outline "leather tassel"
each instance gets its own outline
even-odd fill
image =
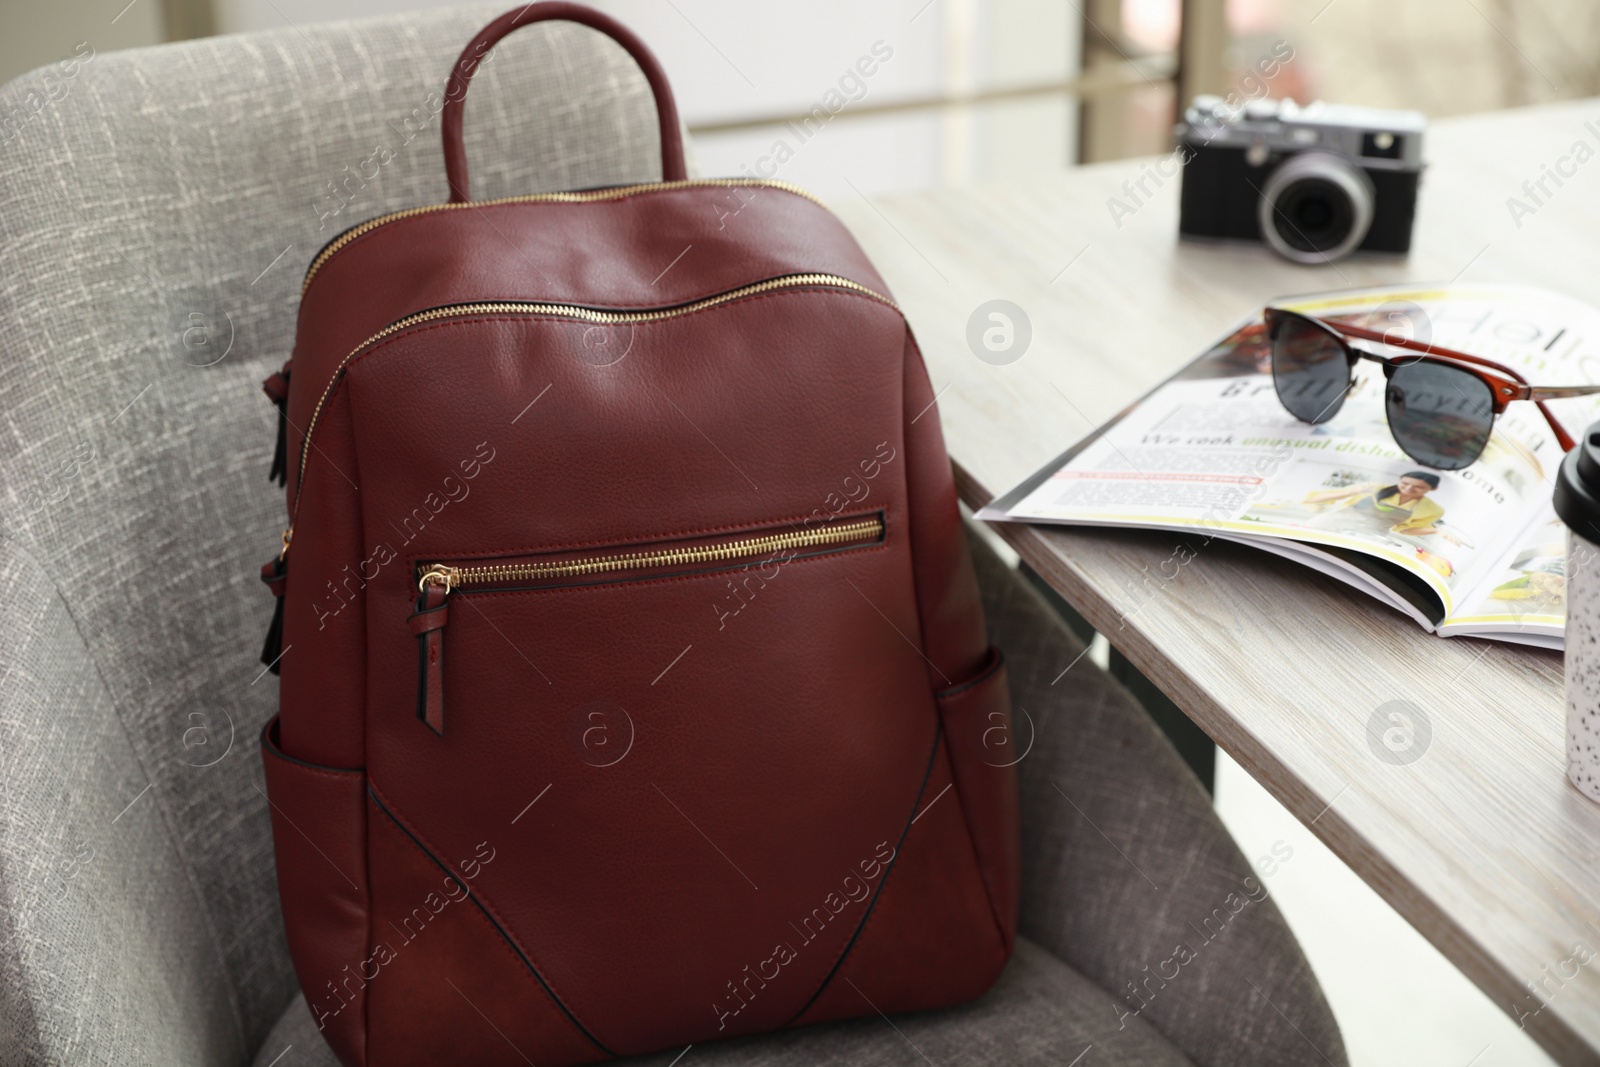
[[[263,390],[278,410],[277,432],[275,450],[268,479],[282,487],[286,486],[288,466],[287,431],[288,426],[287,413],[290,367],[287,363],[283,369],[264,380]]]
[[[261,578],[275,596],[275,609],[264,643],[260,659],[272,674],[279,675],[279,661],[283,651],[282,642],[284,615],[284,588],[286,577],[286,561],[281,556],[264,565],[261,570]]]

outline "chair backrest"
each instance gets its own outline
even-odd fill
[[[447,200],[437,113],[450,63],[499,5],[285,29],[118,53],[63,42],[64,61],[0,86],[0,612],[0,1063],[245,1064],[295,991],[277,906],[257,733],[275,708],[276,680],[256,662],[272,603],[256,574],[277,547],[283,497],[267,480],[276,416],[258,384],[288,356],[303,269],[323,243],[349,225],[390,209]],[[660,170],[653,103],[637,68],[611,41],[567,23],[523,31],[497,48],[474,82],[465,122],[475,193],[481,197],[652,179]]]

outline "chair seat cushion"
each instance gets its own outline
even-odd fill
[[[821,1063],[847,1063],[860,1067],[901,1067],[914,1063],[978,1065],[1037,1065],[1099,1067],[1192,1067],[1192,1062],[1142,1019],[1126,1012],[1122,1002],[1034,943],[1019,938],[1012,961],[990,993],[972,1004],[942,1011],[889,1017],[872,1014],[856,1020],[818,1025],[765,1036],[711,1044],[624,1061],[643,1067],[797,1067]],[[331,1052],[321,1039],[302,996],[294,998],[254,1060],[254,1067],[339,1067]],[[525,1059],[508,1045],[506,1064],[520,1064]]]

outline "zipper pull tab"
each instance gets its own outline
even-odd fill
[[[287,438],[287,409],[290,375],[290,364],[286,363],[282,370],[273,374],[263,381],[263,390],[278,410],[276,445],[268,480],[276,482],[280,487],[286,486],[288,467]]]
[[[415,611],[408,620],[412,632],[417,635],[419,647],[418,717],[431,729],[442,737],[444,726],[443,672],[443,632],[448,619],[448,598],[455,580],[455,571],[437,564],[429,569],[419,579],[419,598]]]

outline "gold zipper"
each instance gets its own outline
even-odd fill
[[[731,179],[696,179],[648,183],[579,192],[557,192],[516,196],[477,201],[451,202],[408,208],[384,214],[352,227],[334,238],[311,262],[302,285],[302,297],[308,289],[312,279],[324,264],[344,246],[387,223],[434,212],[510,204],[546,202],[588,202],[623,198],[645,192],[664,191],[693,187],[756,187],[777,189],[803,197],[819,204],[823,202],[802,188],[786,182],[772,180],[735,178]]]
[[[461,586],[585,576],[619,571],[738,560],[789,550],[882,538],[885,527],[882,515],[821,529],[768,535],[717,544],[639,552],[617,553],[547,562],[458,567],[437,563],[426,566],[419,580],[419,592],[430,585],[441,586],[446,594]]]
[[[633,311],[605,311],[565,304],[524,302],[505,302],[456,305],[420,312],[401,319],[363,341],[341,361],[318,400],[303,436],[294,507],[296,516],[308,465],[312,438],[323,410],[345,369],[354,358],[372,345],[411,326],[435,320],[483,314],[555,315],[605,325],[656,321],[692,313],[710,307],[778,289],[822,286],[849,290],[872,298],[899,312],[898,305],[888,297],[849,279],[829,274],[802,274],[766,280],[687,304],[665,309]],[[294,529],[292,522],[283,535],[285,555]]]

